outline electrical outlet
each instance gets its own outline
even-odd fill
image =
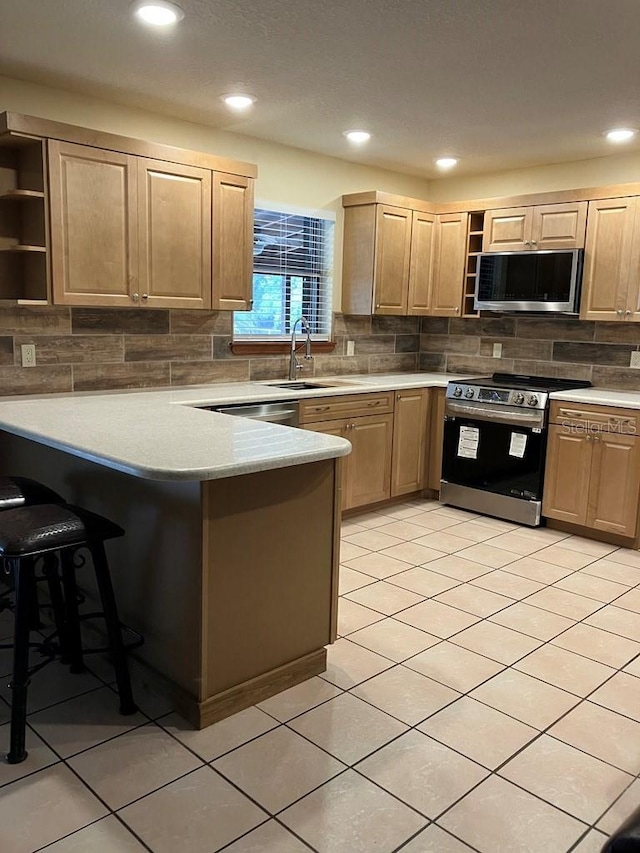
[[[35,344],[25,344],[21,346],[21,359],[23,367],[32,367],[36,366],[36,348]]]
[[[630,368],[640,368],[640,351],[632,351],[630,359]]]
[[[494,343],[493,346],[493,357],[496,358],[501,358],[502,356],[502,344],[500,343]]]
[[[346,355],[349,356],[354,356],[355,354],[355,341],[351,340],[347,340]]]

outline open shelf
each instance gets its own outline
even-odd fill
[[[482,253],[484,218],[484,211],[472,211],[469,216],[469,230],[467,242],[467,252],[465,272],[462,317],[480,317],[479,313],[473,309],[475,285],[475,281],[479,255]]]
[[[0,193],[0,200],[6,200],[15,201],[35,199],[44,199],[44,192],[40,191],[23,189],[12,189]]]
[[[46,247],[42,246],[29,245],[25,244],[17,244],[15,245],[0,247],[0,252],[37,252],[46,253]]]
[[[15,137],[9,134],[2,138],[0,149],[0,301],[6,304],[39,305],[49,303],[49,266],[47,253],[48,237],[46,197],[44,141],[39,139]]]

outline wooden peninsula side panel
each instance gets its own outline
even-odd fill
[[[178,709],[200,729],[326,670],[326,646],[336,639],[340,514],[340,459],[332,459],[210,481],[162,481],[139,478],[2,431],[0,435],[0,465],[3,473],[34,478],[59,491],[67,500],[111,518],[125,529],[127,535],[106,545],[122,620],[143,634],[146,642],[135,654],[165,678]],[[91,600],[94,592],[85,585],[91,573],[79,573],[79,583]]]

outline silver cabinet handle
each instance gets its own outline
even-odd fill
[[[616,313],[618,316],[622,316],[623,314],[623,309],[616,309]]]
[[[381,405],[381,402],[383,401],[378,400],[376,401],[371,401],[367,403],[367,406],[370,407],[375,407]]]
[[[632,311],[628,309],[625,312],[625,314],[626,316],[630,316],[632,313]]]
[[[135,292],[131,294],[131,296],[133,301],[138,301],[139,299],[139,294],[136,292]]]
[[[586,439],[589,443],[592,439],[592,436],[591,435],[587,435],[586,438]]]
[[[526,246],[530,246],[531,245],[531,241],[524,241],[524,245]]]
[[[378,309],[382,306],[380,304],[376,304],[375,308]]]
[[[455,307],[455,313],[459,313],[460,309],[459,307]]]
[[[536,240],[532,240],[531,243],[532,246],[537,246],[537,242]]]
[[[143,292],[142,297],[143,300],[147,300],[148,298],[148,294]]]

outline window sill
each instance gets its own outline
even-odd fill
[[[291,349],[290,343],[283,341],[232,341],[230,344],[231,353],[239,355],[269,355],[288,354]],[[334,341],[317,341],[312,343],[311,348],[312,354],[317,353],[329,353],[334,351],[336,344]],[[298,346],[304,347],[304,342],[297,341]]]

